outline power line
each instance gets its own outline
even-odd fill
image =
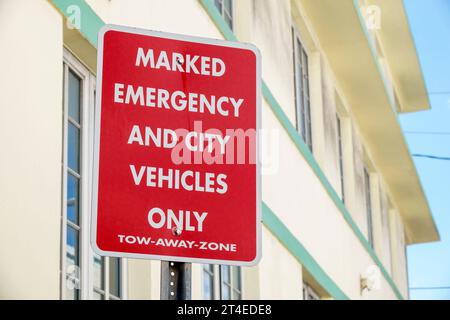
[[[412,154],[413,157],[419,157],[432,159],[439,160],[450,161],[450,157],[444,157],[431,155],[421,154]]]
[[[440,287],[411,287],[408,289],[413,290],[445,290],[450,289],[450,286],[442,286]]]

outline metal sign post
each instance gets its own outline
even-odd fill
[[[161,279],[160,296],[161,300],[191,300],[191,263],[161,261]]]

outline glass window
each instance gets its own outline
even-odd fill
[[[68,115],[75,123],[80,123],[80,112],[81,90],[81,79],[70,70],[69,69],[68,80]]]
[[[214,265],[209,264],[205,264],[204,266],[203,264],[203,299],[208,300],[213,300],[214,298]]]
[[[79,299],[79,288],[80,284],[79,269],[79,232],[75,227],[68,226],[67,229],[66,246],[67,244],[66,253],[66,291],[66,295],[68,299]]]
[[[239,267],[223,265],[221,268],[221,300],[236,300],[241,299],[241,268]]]
[[[74,171],[74,172],[79,173],[80,171],[80,129],[76,125],[69,121],[68,126],[68,167]]]
[[[105,264],[104,262],[105,258],[97,255],[98,254],[94,254],[93,258],[94,262],[93,275],[93,298],[96,300],[103,300],[105,296],[105,283],[104,279],[105,269]]]
[[[232,296],[233,300],[240,300],[241,298],[241,268],[239,267],[232,267],[232,287],[233,291]]]
[[[103,295],[99,293],[94,291],[93,296],[93,300],[104,300],[104,296]]]
[[[121,279],[120,274],[121,276],[121,271],[120,258],[110,257],[109,260],[109,287],[110,299],[120,299],[121,295]]]
[[[303,300],[320,300],[320,297],[317,292],[308,285],[309,284],[303,283]]]
[[[231,283],[230,279],[231,277],[230,272],[231,274],[231,270],[230,266],[225,265],[221,265],[221,296],[222,300],[230,300],[231,298]]]
[[[367,222],[367,231],[368,241],[373,248],[373,234],[372,213],[371,196],[370,175],[367,169],[365,167],[364,171],[364,175],[365,195],[366,208]]]
[[[338,150],[340,177],[341,195],[341,199],[345,204],[345,195],[344,174],[344,169],[343,148],[342,133],[341,122],[340,118],[337,114],[336,118],[337,122],[337,130],[338,146]]]
[[[88,212],[82,208],[89,208],[90,204],[85,202],[82,195],[86,193],[89,186],[89,177],[83,169],[88,167],[88,163],[83,163],[83,159],[90,159],[88,145],[82,138],[85,132],[93,132],[86,126],[90,123],[89,118],[93,113],[95,94],[95,78],[77,59],[64,49],[63,65],[64,79],[63,87],[64,143],[63,167],[64,191],[62,195],[65,205],[62,211],[62,217],[65,222],[63,226],[62,253],[62,268],[61,272],[62,288],[61,296],[66,299],[118,299],[123,298],[126,291],[122,287],[122,280],[121,259],[101,257],[91,251],[89,241],[89,222],[87,218]],[[86,274],[89,281],[80,279],[82,274]],[[81,274],[80,270],[88,271]]]
[[[67,219],[77,225],[78,225],[79,221],[79,208],[78,204],[79,198],[79,182],[78,178],[68,172],[67,177]]]
[[[232,0],[215,0],[214,3],[216,7],[230,29],[233,30],[233,5]]]
[[[293,30],[294,63],[295,98],[296,108],[296,126],[301,135],[311,152],[312,152],[312,142],[311,119],[310,105],[309,84],[308,56],[299,39]]]
[[[225,265],[218,266],[210,265],[203,265],[203,298],[206,299],[238,300],[242,298],[241,269],[240,267]]]
[[[67,123],[65,123],[67,130],[67,168],[66,175],[66,218],[67,222],[66,227],[66,271],[66,299],[81,299],[80,289],[81,285],[80,272],[80,233],[81,227],[80,214],[80,183],[81,177],[80,162],[81,144],[80,137],[81,127],[79,123],[81,116],[81,110],[80,106],[81,96],[81,79],[72,72],[69,68],[64,68],[67,73],[67,90],[68,94],[67,101],[68,105],[64,109],[67,114]]]

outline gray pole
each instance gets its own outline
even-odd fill
[[[191,300],[191,263],[161,261],[161,276],[160,299],[163,300]]]

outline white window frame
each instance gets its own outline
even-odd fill
[[[240,300],[244,299],[243,298],[244,292],[244,279],[242,267],[234,266],[227,266],[231,268],[230,277],[231,283],[227,285],[230,287],[231,296],[230,300],[234,300],[235,294],[235,290],[238,290],[240,293]],[[222,288],[223,284],[222,279],[222,265],[213,265],[213,300],[222,300]],[[235,289],[236,287],[236,283],[234,283],[233,268],[240,268],[240,283],[241,287],[239,289]],[[202,298],[205,299],[205,292],[203,291],[204,287],[203,285],[205,280],[204,272],[204,267],[202,264]]]
[[[345,164],[344,160],[345,160],[344,150],[343,123],[343,119],[339,113],[336,113],[336,122],[338,150],[338,159],[339,171],[340,175],[339,175],[341,191],[341,199],[344,204],[345,204],[346,200],[345,185],[346,184],[345,177]]]
[[[321,299],[318,293],[310,286],[306,283],[303,283],[303,300],[321,300]],[[312,299],[310,298],[311,296],[312,298]]]
[[[222,18],[223,18],[227,26],[231,28],[229,29],[232,31],[234,31],[235,25],[234,27],[235,21],[235,4],[233,0],[230,0],[231,6],[231,12],[229,13],[231,16],[231,26],[228,26],[228,23],[226,22],[225,15],[225,7],[223,3],[224,0],[217,0],[221,2],[221,6],[222,10],[219,10],[219,9],[216,5],[216,0],[213,0],[214,7],[218,10]]]
[[[364,166],[363,172],[364,178],[364,195],[366,207],[366,212],[367,234],[367,239],[369,243],[372,248],[374,247],[374,240],[373,217],[373,205],[372,207],[373,195],[371,181],[372,180],[371,173],[368,167]]]
[[[295,122],[296,128],[302,139],[312,153],[313,152],[312,121],[310,86],[310,53],[302,40],[301,36],[293,25],[292,30],[293,58],[294,88],[296,123]],[[306,57],[306,64],[302,61],[302,73],[300,76],[297,71],[299,67],[299,62],[297,58],[299,53],[304,53]],[[301,89],[307,94],[305,95],[299,92],[298,82],[301,82],[301,88],[304,88],[303,75],[304,66],[306,66],[306,77],[307,89]],[[306,118],[303,117],[301,110],[302,105],[304,109]],[[308,106],[305,105],[305,98],[308,102]],[[299,100],[301,94],[302,101]],[[303,129],[305,132],[303,135]]]
[[[80,300],[93,300],[94,288],[94,266],[93,262],[94,253],[90,245],[90,228],[92,172],[93,164],[93,141],[94,125],[95,93],[96,77],[65,47],[63,53],[63,143],[62,166],[62,200],[61,223],[61,240],[60,245],[61,249],[60,272],[60,299],[66,299],[66,273],[67,267],[66,263],[67,219],[67,202],[68,138],[68,79],[69,69],[81,79],[80,116],[80,162],[79,207],[79,252]],[[123,257],[120,261],[121,267],[120,283],[121,287],[121,299],[127,299],[127,261]],[[105,269],[104,275],[105,299],[109,296],[109,259],[104,257]]]

